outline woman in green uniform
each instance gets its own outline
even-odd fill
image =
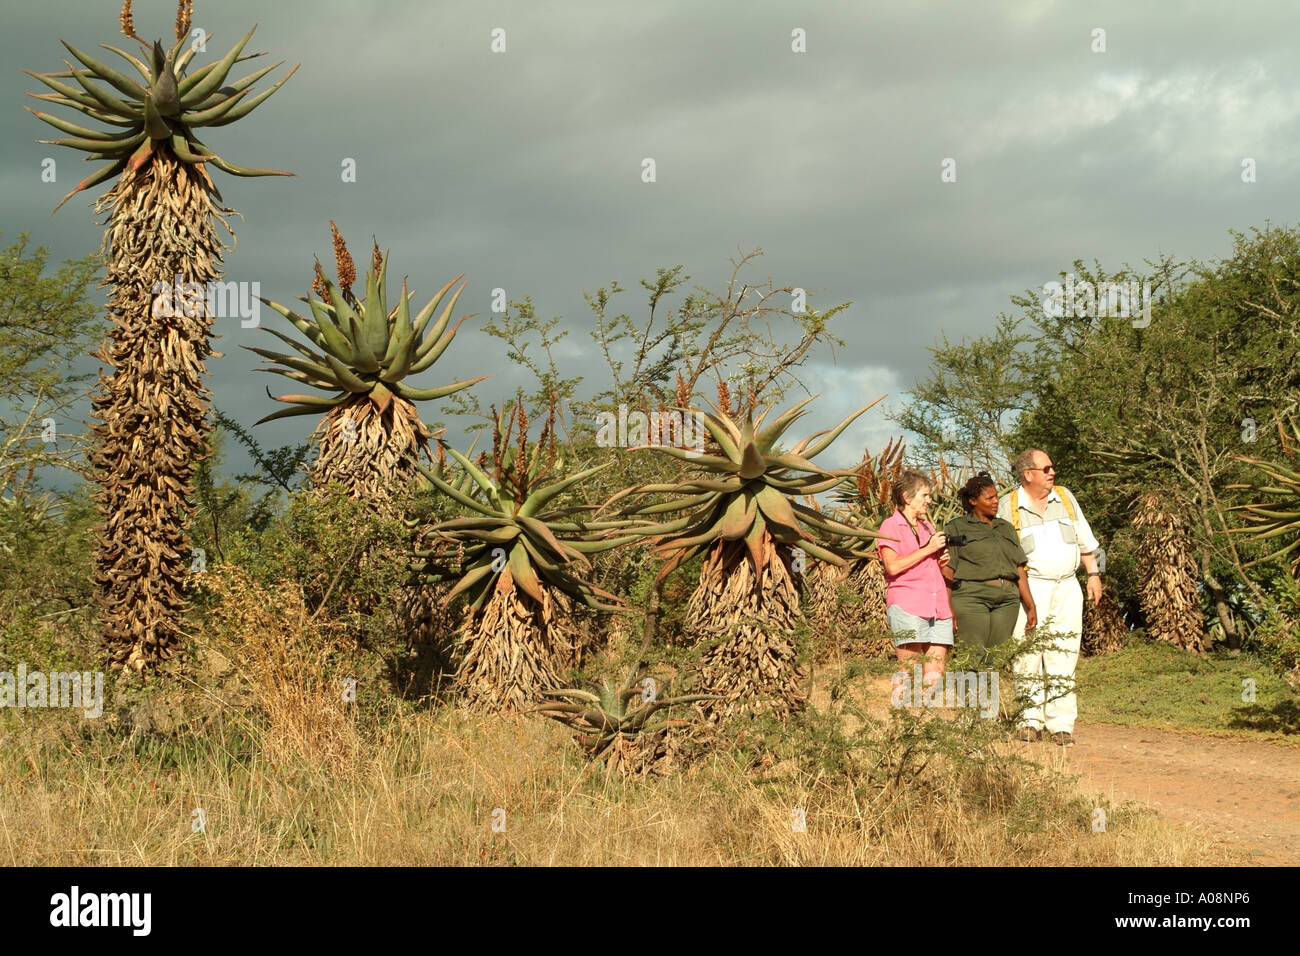
[[[999,499],[995,484],[987,472],[981,472],[969,480],[957,493],[966,514],[949,522],[944,529],[950,553],[950,562],[942,571],[952,587],[951,604],[956,626],[956,641],[975,648],[980,667],[987,667],[992,659],[988,649],[1006,641],[1014,632],[1021,603],[1026,611],[1026,632],[1036,626],[1036,609],[1026,576],[1027,558],[1011,523],[997,517]]]

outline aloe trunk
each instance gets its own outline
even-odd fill
[[[107,282],[112,288],[107,312],[113,327],[95,356],[114,370],[101,383],[93,403],[95,448],[90,460],[99,489],[94,497],[106,524],[97,542],[95,582],[102,613],[100,627],[112,666],[139,671],[172,657],[180,642],[186,575],[192,559],[187,530],[194,468],[208,452],[209,393],[204,385],[212,319],[203,303],[196,309],[166,309],[174,314],[154,316],[154,282],[171,289],[176,278],[202,284],[220,277],[219,211],[204,175],[162,153],[138,171],[124,174],[100,204],[109,211]]]

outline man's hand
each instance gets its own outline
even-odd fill
[[[1100,602],[1102,595],[1102,587],[1100,578],[1095,576],[1089,576],[1087,579],[1087,593],[1095,607]]]
[[[1026,624],[1025,628],[1026,632],[1032,631],[1037,625],[1036,607],[1032,605],[1026,609]]]

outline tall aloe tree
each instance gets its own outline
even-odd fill
[[[665,445],[649,449],[683,460],[699,471],[678,484],[645,485],[631,491],[652,495],[669,494],[684,496],[627,509],[627,514],[639,517],[683,512],[677,520],[636,528],[637,534],[657,540],[651,552],[667,559],[658,574],[661,578],[695,555],[705,555],[698,585],[688,604],[687,629],[697,636],[705,650],[701,665],[701,691],[719,698],[700,707],[712,720],[723,719],[739,711],[760,708],[781,715],[802,707],[794,630],[800,613],[800,579],[814,559],[845,568],[850,552],[835,542],[876,538],[874,531],[844,524],[795,499],[832,490],[855,473],[851,470],[825,470],[811,461],[875,402],[861,408],[833,429],[817,432],[783,452],[777,445],[789,427],[805,414],[812,396],[785,411],[764,427],[770,407],[755,420],[750,409],[741,423],[715,405],[714,414],[696,409],[682,409],[698,416],[714,441],[709,453],[700,454]]]
[[[375,244],[365,282],[366,297],[359,301],[351,290],[356,278],[355,264],[335,224],[331,221],[338,286],[326,278],[318,262],[313,287],[320,299],[299,297],[310,308],[310,319],[266,298],[261,301],[286,318],[307,340],[306,344],[268,327],[267,331],[291,347],[296,355],[246,347],[273,363],[267,370],[334,395],[288,394],[271,397],[290,406],[266,416],[257,423],[291,417],[322,416],[315,434],[319,451],[311,467],[311,482],[316,489],[337,481],[352,495],[379,505],[417,477],[416,462],[427,456],[431,434],[420,419],[414,403],[445,397],[485,379],[486,375],[424,390],[405,380],[432,367],[446,351],[467,315],[449,326],[453,310],[465,285],[458,287],[435,320],[439,305],[461,275],[448,282],[413,316],[405,280],[392,310],[388,305],[387,259]]]
[[[290,175],[279,170],[249,169],[230,163],[197,139],[197,130],[228,125],[246,116],[286,82],[297,66],[266,91],[252,97],[252,87],[279,63],[226,84],[235,63],[263,54],[242,54],[252,29],[221,59],[189,72],[198,45],[187,45],[193,6],[189,0],[179,2],[175,45],[168,50],[137,36],[129,0],[121,11],[122,34],[141,44],[142,56],[102,44],[125,63],[122,71],[64,42],[76,65],[65,59],[66,71],[30,75],[52,91],[34,98],[77,111],[100,126],[85,126],[33,109],[35,116],[68,136],[50,142],[85,152],[105,164],[78,184],[59,205],[82,191],[111,181],[113,185],[96,205],[109,216],[105,239],[111,330],[95,356],[111,367],[94,400],[92,465],[99,488],[95,498],[106,523],[96,545],[96,584],[101,632],[112,667],[141,671],[169,657],[179,647],[185,576],[190,560],[188,534],[193,468],[208,453],[209,394],[203,385],[212,319],[201,296],[183,297],[183,307],[171,307],[171,288],[202,289],[219,277],[222,246],[216,226],[227,213],[208,167],[237,176]],[[158,289],[168,289],[166,307],[160,309]]]

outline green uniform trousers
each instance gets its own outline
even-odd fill
[[[1020,605],[1020,595],[1015,583],[1009,582],[1004,586],[989,585],[982,582],[964,581],[949,596],[957,628],[956,641],[960,644],[975,649],[977,663],[984,668],[992,660],[988,649],[1002,643],[1011,637],[1016,626]]]

